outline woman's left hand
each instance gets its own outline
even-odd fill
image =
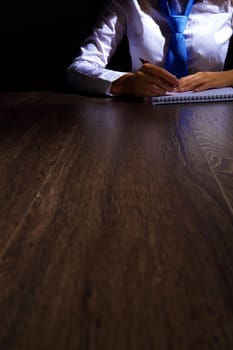
[[[179,84],[178,91],[182,92],[191,90],[194,91],[201,91],[213,88],[220,88],[228,86],[233,86],[233,70],[228,70],[230,71],[214,72],[198,72],[179,79]]]

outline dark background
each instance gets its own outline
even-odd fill
[[[37,1],[30,1],[32,2],[20,1],[16,3],[8,2],[2,6],[0,14],[0,87],[1,91],[27,90],[47,89],[62,90],[65,85],[65,78],[66,68],[78,52],[83,39],[88,35],[103,5],[104,0],[67,1],[55,2],[47,0]],[[119,68],[126,70],[128,65],[123,66],[124,59],[122,56],[123,51],[127,48],[127,42],[125,38],[111,63],[112,67],[119,65]]]
[[[65,73],[68,65],[78,52],[80,46],[83,40],[89,33],[103,5],[104,0],[95,0],[75,1],[71,0],[56,2],[45,0],[28,2],[24,0],[16,3],[8,1],[1,5],[0,20],[0,90],[4,91],[48,89],[59,90],[63,90],[65,86]],[[129,69],[130,65],[129,57],[127,49],[127,41],[125,37],[109,67],[125,70]],[[232,52],[227,61],[228,62],[227,68],[232,62]]]

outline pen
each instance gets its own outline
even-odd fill
[[[150,63],[150,62],[142,58],[139,58],[139,60],[140,60],[142,64],[149,63]]]
[[[177,89],[178,85],[179,84],[175,84],[171,82],[171,80],[165,77],[161,76],[160,79],[162,79],[166,81],[168,81],[168,83],[174,88],[172,89]],[[140,57],[139,56],[139,60],[140,60],[142,64],[150,63],[150,61],[144,59]]]

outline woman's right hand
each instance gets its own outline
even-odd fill
[[[139,70],[134,73],[127,73],[112,83],[111,90],[111,94],[121,95],[136,96],[147,97],[163,95],[168,91],[173,91],[179,84],[179,80],[175,76],[164,69],[151,63],[145,62]]]

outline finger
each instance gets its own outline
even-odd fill
[[[137,82],[133,90],[133,93],[138,96],[153,96],[164,95],[166,92],[166,90],[161,88],[157,85],[150,82],[148,82],[144,80],[137,80]]]
[[[185,91],[190,90],[201,91],[205,89],[214,87],[215,83],[214,84],[214,79],[210,78],[210,77],[209,73],[205,72],[197,72],[197,73],[184,77],[179,80],[179,87],[180,91]],[[204,89],[203,87],[204,85]]]
[[[180,79],[179,84],[179,90],[182,91],[192,90],[196,88],[201,85],[200,79],[195,75],[191,75]]]
[[[178,86],[179,80],[176,78],[177,77],[166,70],[158,66],[154,65],[150,63],[145,63],[141,68],[142,71],[150,75],[154,79],[160,78],[161,79],[165,82],[168,83],[173,86]]]
[[[208,82],[209,83],[205,83],[201,84],[193,89],[193,91],[198,92],[206,90],[213,88],[212,84]]]
[[[139,79],[146,82],[147,83],[155,85],[160,89],[167,91],[170,91],[174,89],[174,85],[160,77],[160,76],[153,75],[149,73],[147,72],[149,71],[140,70],[136,73]]]
[[[143,84],[145,85],[141,86],[142,91],[142,95],[145,96],[155,96],[164,95],[166,92],[166,90],[159,88],[157,85],[153,84]]]

